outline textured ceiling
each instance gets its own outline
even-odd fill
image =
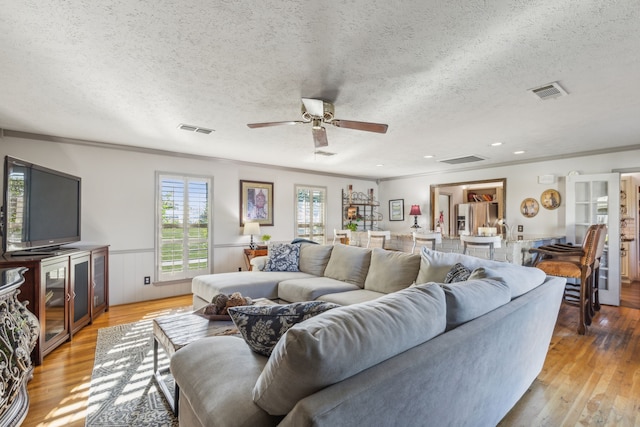
[[[531,1],[418,0],[406,1],[351,0],[314,2],[301,1],[109,0],[30,1],[0,0],[0,55],[0,128],[76,139],[112,143],[357,176],[382,178],[500,164],[640,145],[640,1],[608,1],[579,0]],[[300,97],[319,97],[335,103],[336,118],[389,124],[385,135],[328,126],[329,157],[315,155],[310,125],[248,129],[246,123],[300,119]],[[570,95],[543,102],[526,90],[558,80]],[[447,165],[436,160],[473,154],[487,159],[473,164]],[[177,129],[180,122],[216,130],[210,136]],[[491,147],[497,140],[504,145]]]

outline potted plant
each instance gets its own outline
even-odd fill
[[[352,232],[356,232],[358,228],[358,224],[354,222],[350,222],[344,226],[344,227]]]
[[[264,243],[268,244],[269,240],[271,239],[271,235],[267,234],[263,234],[261,237],[261,239]]]

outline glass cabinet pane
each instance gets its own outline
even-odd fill
[[[575,185],[575,202],[577,203],[588,202],[590,199],[590,189],[589,182],[577,182]]]
[[[100,254],[94,257],[93,274],[94,287],[93,292],[93,308],[98,307],[104,305],[106,302],[106,264],[105,266],[106,259],[105,255]]]
[[[73,308],[73,323],[80,321],[84,317],[89,315],[89,259],[87,255],[86,259],[73,265],[74,272],[73,289],[74,293]]]
[[[44,272],[44,282],[45,296],[44,319],[40,320],[45,333],[45,342],[66,331],[66,325],[67,323],[65,305],[66,299],[67,267],[65,263],[64,265],[55,265],[47,268]]]

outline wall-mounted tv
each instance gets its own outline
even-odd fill
[[[3,249],[5,253],[14,253],[39,249],[46,252],[45,248],[56,248],[61,245],[81,241],[81,178],[11,157],[6,155],[4,167],[4,201],[2,225],[3,239]]]

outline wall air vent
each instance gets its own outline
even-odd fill
[[[568,93],[562,88],[558,82],[554,82],[535,88],[529,89],[529,91],[535,95],[537,99],[544,100],[551,99],[559,97],[568,95]]]
[[[475,162],[479,161],[486,160],[486,158],[474,155],[469,155],[465,156],[453,158],[437,160],[440,162],[455,165],[455,164],[459,164]]]
[[[214,130],[186,124],[181,124],[177,127],[182,130],[188,131],[205,134],[211,134]]]
[[[320,150],[316,150],[314,153],[314,154],[323,156],[327,156],[327,157],[335,155],[336,153],[329,152]]]

